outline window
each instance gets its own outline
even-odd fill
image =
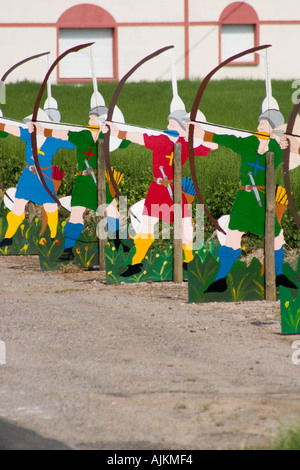
[[[77,45],[92,42],[94,43],[92,52],[94,61],[96,79],[109,80],[115,80],[118,75],[116,53],[116,37],[117,33],[116,22],[110,14],[98,6],[87,4],[81,4],[67,10],[58,20],[57,27],[58,55],[70,48]],[[88,48],[73,54],[68,55],[59,63],[58,74],[58,81],[86,81],[91,79],[92,75],[90,52]]]
[[[259,44],[259,22],[258,17],[254,9],[244,2],[236,2],[226,7],[221,14],[219,22],[220,40],[220,62],[235,54],[256,46]],[[259,63],[257,54],[248,55],[231,63],[231,65],[255,65]]]
[[[96,77],[101,78],[113,78],[113,66],[112,43],[112,30],[108,28],[94,29],[96,28],[86,29],[60,29],[59,34],[59,54],[76,45],[85,43],[94,42],[93,49],[93,55]],[[60,79],[75,78],[91,78],[92,74],[89,49],[84,49],[77,53],[66,56],[60,63]]]

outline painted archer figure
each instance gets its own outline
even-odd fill
[[[34,163],[31,142],[31,134],[34,129],[34,123],[28,122],[30,118],[25,118],[28,128],[14,125],[0,124],[0,130],[19,138],[26,143],[26,166],[23,171],[17,186],[14,205],[12,209],[7,216],[8,227],[4,238],[0,243],[0,248],[12,245],[14,236],[25,217],[25,208],[29,201],[43,206],[47,215],[48,225],[50,229],[51,238],[54,239],[57,233],[58,217],[58,208],[57,204],[52,198],[42,184],[37,173]],[[54,194],[55,190],[52,175],[52,161],[55,154],[60,148],[73,149],[74,145],[70,142],[54,139],[48,136],[39,135],[37,138],[39,163],[44,176],[46,184],[50,191]],[[38,118],[50,121],[49,117],[43,110],[39,110]]]
[[[65,239],[64,250],[58,261],[64,262],[71,261],[74,257],[73,248],[76,242],[79,238],[84,228],[84,214],[87,208],[96,212],[98,207],[97,169],[98,161],[98,152],[97,143],[99,138],[103,138],[102,124],[106,117],[108,109],[104,106],[96,106],[90,110],[89,117],[89,126],[95,129],[76,131],[43,129],[40,125],[37,131],[47,136],[50,135],[55,139],[60,139],[64,141],[69,141],[77,150],[78,170],[72,192],[71,207],[71,212],[70,217],[64,228]],[[107,225],[108,231],[114,235],[116,247],[118,245],[119,217],[115,195],[111,191],[113,186],[107,184]],[[130,143],[122,142],[120,146],[124,147]],[[128,249],[125,245],[124,250]]]
[[[264,236],[265,220],[265,189],[266,167],[266,152],[274,152],[274,163],[276,169],[282,162],[282,149],[286,148],[287,144],[285,139],[281,138],[279,144],[273,133],[273,129],[284,124],[284,118],[280,111],[275,109],[271,109],[262,113],[258,119],[257,134],[244,138],[231,135],[219,135],[204,131],[199,124],[195,123],[195,136],[203,138],[204,142],[214,142],[231,149],[241,156],[241,185],[233,204],[225,244],[220,247],[218,255],[220,263],[220,267],[214,282],[204,292],[223,292],[228,288],[226,279],[234,263],[239,257],[241,253],[241,241],[245,232],[249,232],[259,236]],[[275,223],[275,238],[274,245],[275,255],[276,285],[292,288],[298,287],[283,274],[284,250],[284,238],[283,231],[276,216]]]
[[[148,250],[154,241],[154,228],[156,223],[160,220],[169,223],[173,222],[174,218],[173,195],[173,166],[174,146],[177,141],[181,144],[181,161],[183,166],[188,158],[188,126],[185,121],[187,118],[187,113],[183,110],[174,110],[168,117],[168,127],[169,135],[164,134],[152,136],[144,133],[120,131],[115,123],[110,122],[106,122],[107,126],[111,128],[111,135],[128,140],[139,145],[141,145],[152,151],[153,173],[153,179],[146,196],[140,232],[134,237],[135,253],[132,259],[132,264],[128,265],[127,270],[120,275],[123,277],[128,277],[141,272],[143,264],[143,260]],[[183,241],[184,263],[184,268],[187,269],[187,265],[193,258],[193,233],[192,218],[185,195],[182,193]],[[200,145],[195,148],[195,154],[199,156],[207,156],[212,148],[217,148],[217,144],[208,144],[208,146]]]

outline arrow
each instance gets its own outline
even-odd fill
[[[44,80],[41,86],[35,102],[34,108],[32,116],[32,122],[35,122],[37,119],[38,111],[43,94],[49,77],[54,68],[56,67],[60,60],[61,60],[70,53],[77,52],[82,49],[91,45],[93,43],[80,44],[82,45],[75,46],[67,50],[61,54],[57,58],[52,64],[44,78]],[[54,201],[59,205],[60,203],[55,194],[53,194],[46,184],[41,168],[40,169],[38,154],[37,149],[36,130],[35,128],[31,135],[32,152],[37,173],[43,186]]]
[[[230,130],[238,132],[245,133],[259,137],[266,140],[270,138],[270,136],[268,133],[262,132],[253,132],[248,130],[236,128],[228,126],[207,122],[195,120],[194,120],[190,122],[193,122],[198,123],[203,125],[204,126],[210,126],[220,128],[227,130]]]

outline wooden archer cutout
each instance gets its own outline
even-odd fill
[[[245,273],[245,277],[242,276],[242,264],[237,261],[241,253],[241,238],[244,232],[251,232],[260,235],[264,235],[263,229],[265,218],[265,160],[267,152],[274,152],[276,168],[283,160],[282,149],[286,149],[286,143],[280,139],[281,150],[273,135],[273,129],[283,125],[283,117],[278,109],[267,108],[259,117],[259,125],[256,133],[251,137],[242,138],[231,135],[219,135],[206,131],[199,131],[199,126],[195,124],[193,133],[206,140],[212,141],[230,148],[242,156],[242,184],[235,200],[231,216],[226,218],[226,227],[222,227],[219,223],[215,224],[223,242],[217,254],[220,263],[213,264],[211,257],[206,256],[207,266],[203,266],[204,259],[199,258],[190,266],[189,275],[189,298],[191,302],[235,300],[253,300],[249,295],[252,289],[260,298],[264,293],[264,284],[261,278],[261,270],[257,269],[259,262],[249,267],[252,272]],[[296,291],[299,285],[287,277],[283,270],[284,254],[283,249],[284,243],[283,232],[280,226],[280,221],[277,216],[276,224],[275,253],[276,281],[276,287],[283,286]],[[274,100],[270,94],[270,85],[266,87],[268,100]],[[191,150],[190,155],[190,162],[194,161]],[[249,286],[249,281],[252,277],[252,287]],[[213,76],[212,71],[207,77]],[[234,59],[230,58],[225,63]]]
[[[182,167],[188,158],[187,131],[185,121],[188,117],[183,101],[179,98],[174,70],[174,56],[171,49],[168,48],[161,53],[171,59],[172,73],[172,85],[173,97],[170,107],[167,130],[164,132],[160,131],[156,132],[150,129],[143,131],[142,127],[134,129],[122,126],[115,122],[106,122],[112,136],[121,136],[134,143],[145,146],[153,152],[153,180],[147,193],[145,200],[139,202],[141,209],[139,213],[140,222],[133,237],[134,247],[126,262],[127,268],[121,267],[113,273],[113,266],[111,262],[107,269],[109,275],[114,276],[113,282],[120,282],[124,280],[128,282],[134,282],[147,279],[156,280],[163,279],[155,274],[156,266],[152,271],[152,264],[149,260],[153,254],[149,250],[155,240],[155,227],[160,220],[168,224],[173,221],[174,187],[173,164],[174,144],[180,141],[182,154],[181,159]],[[193,232],[191,216],[185,196],[183,196],[183,236],[184,266],[185,270],[193,255]],[[172,262],[165,259],[160,270],[161,275],[166,272],[165,266],[169,268],[168,280],[172,280]],[[207,144],[209,146],[198,145],[197,149],[198,155],[207,155],[212,147],[216,149],[216,145]],[[163,254],[156,253],[155,258],[160,261]],[[164,254],[170,250],[168,246]],[[136,205],[131,210],[136,210]],[[179,110],[173,107],[179,106]]]

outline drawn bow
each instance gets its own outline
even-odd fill
[[[300,230],[300,219],[295,206],[294,200],[292,196],[289,168],[290,154],[290,146],[283,150],[283,171],[285,187],[288,199],[289,209],[299,230]],[[296,103],[290,115],[285,133],[288,135],[292,135],[293,130],[296,118],[299,112],[300,106],[300,100],[299,103]]]
[[[254,53],[266,48],[271,47],[271,45],[262,45],[244,51],[230,57],[222,62],[205,76],[200,85],[191,109],[190,118],[191,121],[195,121],[196,119],[197,110],[199,109],[201,100],[203,96],[206,87],[208,83],[215,73],[230,62],[250,53]],[[226,235],[225,231],[221,228],[217,221],[214,218],[205,204],[200,191],[199,186],[196,175],[195,164],[195,157],[193,145],[194,129],[193,124],[189,128],[188,146],[190,166],[191,170],[191,174],[197,197],[200,203],[203,204],[205,213],[210,219],[213,223],[217,229]]]
[[[140,61],[133,67],[123,77],[119,82],[117,87],[111,100],[107,115],[107,121],[112,121],[112,118],[115,106],[116,106],[118,98],[123,87],[125,83],[132,74],[142,65],[146,62],[161,54],[169,49],[173,48],[175,46],[167,46],[160,49],[147,56]],[[114,178],[113,172],[111,167],[109,147],[110,135],[110,129],[104,136],[104,153],[106,165],[110,178],[112,184],[117,196],[120,197],[121,195],[117,184]]]
[[[34,110],[32,116],[32,122],[37,122],[37,118],[38,112],[43,94],[49,77],[52,72],[59,62],[66,56],[71,53],[76,52],[84,48],[91,46],[94,42],[75,46],[67,50],[58,56],[56,60],[52,64],[48,70],[41,86],[34,106]],[[36,171],[42,184],[48,193],[55,202],[60,206],[60,202],[56,196],[47,186],[42,172],[39,163],[37,144],[36,135],[36,130],[34,126],[34,131],[32,132],[31,137],[32,150]]]
[[[12,66],[5,72],[0,80],[0,88],[3,86],[5,81],[10,74],[12,72],[18,67],[22,65],[27,62],[45,55],[49,54],[49,52],[43,52],[45,53],[41,53],[34,55],[30,56],[18,62]],[[6,191],[4,186],[1,182],[0,184],[0,188],[3,192],[6,197],[12,202],[14,202],[12,200]]]

